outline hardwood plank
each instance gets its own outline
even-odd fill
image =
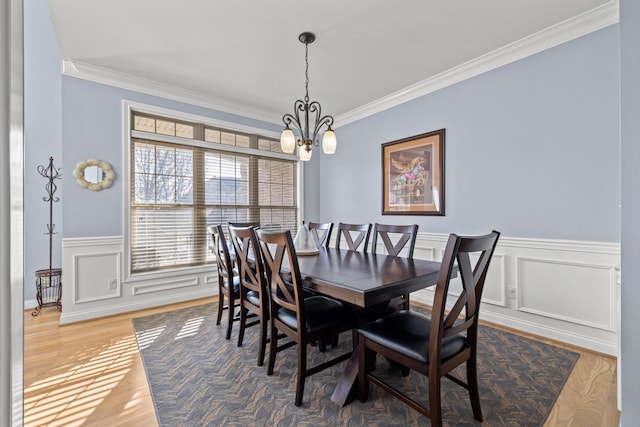
[[[30,309],[24,312],[24,422],[25,427],[46,426],[105,426],[158,425],[144,370],[135,339],[131,318],[212,302],[214,298],[202,299],[62,326],[58,325],[59,313],[55,307],[45,307],[39,316],[33,317]],[[502,329],[579,352],[581,356],[566,383],[544,426],[549,427],[581,426],[617,427],[619,416],[616,406],[616,363],[615,358],[509,329]]]
[[[610,357],[587,352],[581,352],[581,356],[577,363],[550,414],[545,426],[609,426],[614,427],[618,425],[619,413],[616,408],[616,360]]]

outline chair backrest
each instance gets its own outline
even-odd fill
[[[247,290],[253,290],[259,293],[262,303],[266,303],[267,294],[264,273],[264,268],[257,238],[254,227],[239,227],[229,226],[230,238],[234,247],[239,274],[240,282],[242,286],[241,295]]]
[[[333,227],[333,223],[321,223],[309,222],[308,227],[312,235],[315,240],[315,242],[318,247],[322,246],[329,247],[330,239]]]
[[[335,248],[340,248],[341,238],[343,236],[347,245],[347,249],[352,250],[360,250],[363,252],[367,252],[368,244],[372,226],[370,223],[366,224],[348,224],[340,222],[338,226],[336,242]]]
[[[285,308],[296,313],[297,325],[307,325],[304,311],[304,304],[301,303],[304,299],[301,277],[296,253],[290,231],[271,232],[258,229],[256,233],[262,256],[267,279],[271,313],[276,313],[278,309]],[[284,261],[288,263],[288,271],[282,271]],[[297,332],[302,334],[305,328]]]
[[[244,227],[242,228],[249,227],[253,227],[258,228],[260,227],[260,223],[259,221],[249,222],[231,222],[232,221],[228,222],[228,227]]]
[[[229,248],[227,244],[222,225],[209,225],[207,228],[211,238],[209,248],[216,258],[217,265],[219,274],[221,277],[229,279],[233,274],[233,266],[229,252]]]
[[[454,234],[450,235],[446,246],[441,268],[437,282],[432,309],[432,320],[430,334],[430,360],[441,360],[441,344],[442,340],[459,333],[466,333],[467,347],[475,348],[477,339],[478,316],[481,297],[487,273],[500,233],[495,230],[485,236],[459,236]],[[456,262],[463,289],[457,297],[448,294],[449,286],[454,270]],[[456,300],[449,312],[445,313],[448,296],[455,297]],[[478,259],[474,264],[471,258]]]
[[[388,254],[394,256],[400,256],[400,254],[406,247],[405,256],[412,259],[414,251],[418,229],[418,225],[393,225],[376,223],[373,230],[373,234],[371,252],[376,253],[379,236],[382,241],[385,249]]]

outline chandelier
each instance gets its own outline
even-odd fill
[[[310,32],[304,32],[298,36],[300,41],[305,44],[305,55],[306,67],[305,72],[306,82],[305,89],[306,91],[304,99],[295,101],[294,106],[294,114],[284,114],[283,119],[285,126],[280,139],[282,151],[286,153],[294,153],[296,145],[300,147],[298,151],[300,159],[304,161],[310,160],[312,153],[312,148],[319,145],[317,138],[322,128],[326,125],[327,129],[323,134],[322,143],[322,149],[325,154],[331,154],[335,153],[337,142],[335,134],[331,127],[334,121],[333,117],[329,115],[322,116],[320,103],[316,101],[310,102],[308,91],[309,82],[308,71],[309,66],[308,55],[308,45],[315,40],[315,35]],[[298,133],[298,138],[294,133],[294,129]],[[310,115],[315,116],[310,118]]]

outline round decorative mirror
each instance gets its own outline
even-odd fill
[[[108,162],[92,159],[88,160],[79,162],[76,166],[73,174],[78,184],[84,188],[95,191],[100,191],[111,186],[114,178],[115,178],[115,173]]]

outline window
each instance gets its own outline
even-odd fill
[[[259,221],[263,228],[296,230],[298,222],[297,190],[298,163],[295,157],[283,154],[276,139],[167,118],[132,112],[132,128],[129,154],[130,176],[130,227],[129,240],[131,273],[201,265],[215,260],[208,248],[209,240],[206,227],[211,224],[225,224],[232,222]]]

